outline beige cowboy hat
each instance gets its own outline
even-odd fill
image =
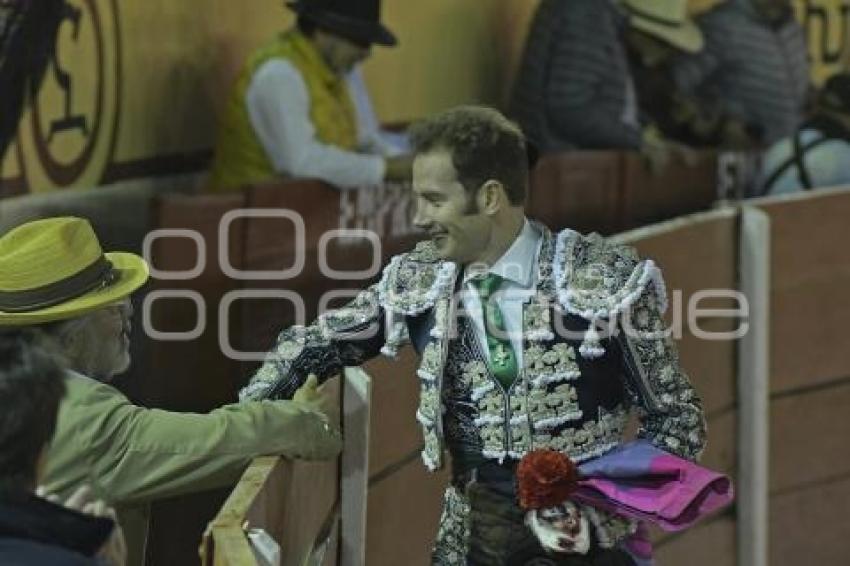
[[[704,45],[703,33],[689,15],[689,4],[687,0],[621,0],[621,4],[629,13],[629,24],[636,29],[663,41],[683,51],[690,53],[700,52]]]
[[[126,297],[145,283],[148,277],[147,263],[136,254],[120,252],[104,253],[90,223],[84,219],[72,217],[59,217],[28,222],[11,230],[0,238],[0,326],[17,326],[37,324],[73,318],[109,305]]]

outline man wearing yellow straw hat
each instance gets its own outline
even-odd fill
[[[117,507],[126,531],[131,564],[142,560],[147,523],[146,504],[155,499],[222,486],[235,482],[246,465],[255,456],[271,453],[313,460],[336,456],[341,446],[339,433],[327,416],[313,378],[293,401],[249,402],[222,407],[207,414],[178,413],[135,406],[117,390],[103,382],[126,370],[131,362],[128,351],[132,309],[128,297],[149,278],[145,260],[133,253],[103,252],[89,221],[64,216],[25,223],[0,237],[0,328],[5,333],[21,332],[22,327],[42,329],[47,341],[54,343],[67,360],[67,394],[61,405],[55,437],[50,449],[44,483],[47,491],[65,496],[81,484],[92,484],[95,493]],[[128,505],[143,511],[127,515]]]

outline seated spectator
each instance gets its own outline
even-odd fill
[[[91,484],[98,494],[117,507],[123,524],[129,518],[138,529],[125,525],[131,564],[141,564],[147,521],[147,507],[152,500],[234,484],[254,456],[279,454],[290,457],[327,459],[336,455],[341,447],[340,436],[315,392],[315,380],[292,402],[251,402],[225,406],[206,414],[178,413],[135,406],[117,390],[105,383],[128,368],[132,309],[128,296],[146,282],[149,273],[143,259],[135,254],[117,252],[103,253],[90,223],[80,218],[52,218],[25,223],[0,237],[0,327],[37,327],[51,338],[69,365],[65,382],[67,394],[62,401],[55,438],[50,447],[44,481],[49,492],[65,497],[82,484]],[[204,376],[185,376],[201,386]]]
[[[698,19],[706,39],[706,46],[702,52],[678,58],[673,70],[677,90],[716,110],[721,119],[734,120],[732,129],[721,136],[720,144],[736,146],[768,145],[792,134],[803,119],[809,88],[809,71],[804,31],[795,18],[790,0],[729,0]],[[734,139],[743,135],[745,139]]]
[[[765,154],[760,184],[762,193],[774,195],[831,186],[850,185],[850,74],[840,74],[832,77],[827,81],[818,97],[811,117],[801,125],[794,135],[773,145]]]
[[[627,29],[624,35],[626,50],[640,108],[646,122],[654,125],[664,138],[692,147],[713,147],[722,146],[732,149],[749,149],[751,136],[757,135],[758,131],[755,127],[723,114],[721,109],[710,102],[679,91],[675,83],[673,70],[677,57],[687,57],[688,50],[676,48],[675,36],[665,40],[669,33],[674,33],[676,28],[661,27],[654,35],[641,30],[641,20],[636,20],[636,25]],[[690,4],[678,3],[679,17],[683,19]]]
[[[297,26],[279,35],[251,55],[239,76],[220,125],[211,178],[213,190],[231,190],[247,184],[265,181],[277,175],[320,179],[338,187],[377,185],[384,181],[402,181],[410,178],[411,158],[398,154],[406,142],[392,144],[379,127],[358,65],[369,56],[372,44],[394,46],[397,38],[379,22],[380,0],[300,0],[286,4],[297,13]]]
[[[64,375],[58,360],[39,345],[33,332],[0,332],[0,564],[20,566],[60,565],[77,566],[104,564],[123,565],[126,559],[120,529],[109,516],[110,512],[100,503],[87,503],[78,496],[67,507],[41,498],[35,492],[37,483],[43,476],[48,447],[55,431],[60,401],[65,392]],[[72,507],[87,507],[85,513]]]
[[[687,0],[625,0],[619,5],[607,0],[543,0],[531,25],[523,59],[516,83],[512,111],[527,135],[545,153],[569,148],[592,149],[634,149],[644,151],[650,158],[666,152],[665,144],[657,128],[647,123],[642,115],[627,55],[627,46],[637,57],[653,66],[660,64],[675,51],[695,52],[702,48],[702,37],[698,28],[687,16]]]

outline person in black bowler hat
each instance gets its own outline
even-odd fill
[[[215,191],[231,190],[279,176],[315,178],[340,187],[372,186],[387,181],[406,181],[410,176],[412,159],[404,154],[406,143],[402,136],[394,136],[380,130],[358,65],[370,55],[372,45],[395,46],[398,39],[380,20],[380,0],[298,0],[287,4],[297,15],[296,26],[280,34],[250,55],[238,78],[220,125],[211,178],[211,188]]]

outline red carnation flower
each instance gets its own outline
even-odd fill
[[[562,504],[574,492],[578,485],[579,474],[575,465],[568,456],[554,450],[544,449],[530,452],[523,457],[517,468],[518,494],[520,506],[526,510],[540,509],[552,507]]]

